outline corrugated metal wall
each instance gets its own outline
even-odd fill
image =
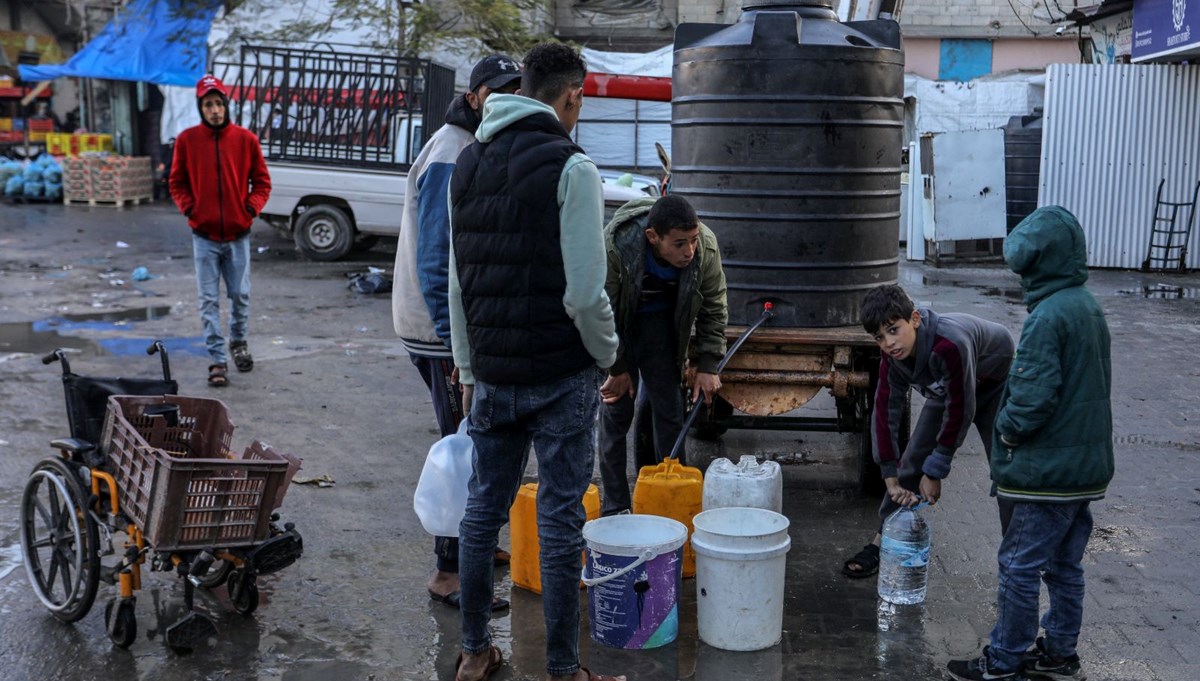
[[[1087,235],[1090,267],[1138,268],[1145,257],[1158,182],[1166,178],[1163,200],[1188,201],[1200,176],[1200,66],[1162,65],[1051,65],[1047,74],[1044,127],[1038,205],[1063,205],[1078,217]],[[1194,224],[1187,261],[1189,267],[1200,268],[1200,237]],[[1188,219],[1184,208],[1179,220]]]

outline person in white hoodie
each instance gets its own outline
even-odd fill
[[[546,644],[546,674],[551,680],[614,681],[579,666],[579,577],[585,515],[582,502],[595,462],[595,427],[602,371],[616,361],[618,342],[612,309],[604,289],[606,272],[601,181],[597,167],[569,137],[583,103],[584,61],[572,48],[557,42],[536,46],[524,57],[521,96],[495,95],[486,103],[476,142],[461,153],[450,186],[452,241],[450,272],[450,314],[453,352],[467,402],[475,454],[466,512],[459,531],[463,652],[456,667],[456,681],[481,681],[504,664],[500,649],[492,644],[488,628],[492,595],[493,551],[520,484],[531,444],[538,459],[537,511]]]
[[[432,135],[414,162],[407,177],[404,209],[395,260],[392,312],[394,328],[431,394],[437,424],[443,437],[456,432],[464,416],[461,394],[453,368],[448,301],[448,267],[450,243],[449,215],[447,201],[449,182],[460,152],[474,141],[484,104],[492,93],[514,93],[520,85],[521,70],[515,59],[502,55],[493,55],[480,60],[471,71],[468,92],[455,97],[449,105],[443,126]],[[430,599],[459,608],[458,541],[453,536],[435,538],[436,568],[427,585]],[[493,609],[503,609],[509,605],[506,599],[494,599]],[[496,550],[496,561],[507,562],[507,552]]]

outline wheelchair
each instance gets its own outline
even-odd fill
[[[162,379],[89,377],[72,373],[66,353],[60,348],[42,358],[44,364],[60,362],[70,436],[50,442],[57,455],[38,462],[25,485],[20,508],[20,538],[25,570],[36,597],[56,619],[69,623],[79,621],[91,611],[101,582],[117,587],[104,609],[107,634],[115,646],[126,649],[136,640],[135,592],[141,588],[142,570],[174,572],[183,579],[186,616],[166,629],[164,640],[173,651],[188,652],[218,633],[214,622],[194,609],[194,588],[212,589],[226,583],[234,610],[248,616],[259,604],[257,577],[284,569],[303,555],[303,540],[292,522],[279,526],[278,508],[301,460],[256,441],[240,457],[230,451],[233,427],[224,404],[217,400],[178,396],[178,383],[171,379],[167,349],[157,340],[146,351],[161,356]],[[101,557],[119,555],[115,563],[105,565]]]

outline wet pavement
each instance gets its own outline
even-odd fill
[[[257,367],[221,391],[207,389],[188,234],[180,217],[162,204],[125,211],[33,205],[0,207],[0,648],[5,681],[119,679],[451,680],[459,638],[457,612],[428,600],[423,584],[432,566],[431,542],[409,509],[424,455],[437,436],[427,393],[392,332],[388,297],[358,295],[346,287],[346,275],[392,264],[386,246],[339,263],[308,263],[261,222],[255,226],[251,339]],[[304,534],[306,553],[297,564],[261,580],[262,605],[252,617],[235,614],[224,586],[197,598],[198,607],[215,619],[221,635],[189,656],[174,654],[163,643],[163,631],[182,615],[182,584],[173,574],[147,574],[136,605],[139,637],[127,652],[113,648],[104,631],[103,607],[113,591],[104,585],[90,614],[75,625],[63,625],[48,614],[30,591],[16,547],[21,488],[35,462],[51,454],[46,442],[67,433],[58,368],[41,365],[40,355],[56,347],[70,348],[71,369],[84,374],[153,376],[159,361],[142,353],[153,338],[165,338],[182,394],[223,399],[233,413],[235,450],[258,438],[304,457],[303,476],[331,475],[338,483],[329,489],[293,484],[281,512]],[[973,654],[985,643],[994,616],[995,554],[1000,532],[980,444],[974,433],[958,458],[940,505],[926,514],[933,528],[933,554],[927,603],[880,612],[873,579],[852,581],[840,576],[841,561],[870,538],[877,501],[854,493],[853,440],[836,434],[735,431],[716,444],[691,443],[698,456],[764,454],[784,463],[786,514],[792,519],[783,640],[757,654],[720,652],[697,641],[694,580],[683,582],[678,641],[654,651],[616,651],[588,641],[585,592],[581,642],[585,665],[645,681],[935,679],[949,657]],[[1193,357],[1200,338],[1200,277],[1094,271],[1090,285],[1108,315],[1114,342],[1114,404],[1118,473],[1107,499],[1094,505],[1097,526],[1085,560],[1089,590],[1080,653],[1093,681],[1177,681],[1200,678],[1200,592],[1190,560],[1200,555],[1200,474],[1196,473],[1200,447],[1200,374]],[[919,302],[994,319],[1017,332],[1025,315],[1016,278],[999,266],[931,268],[905,264],[900,281]],[[514,603],[492,626],[508,662],[493,679],[539,679],[544,663],[540,597],[514,588],[501,568],[496,589]],[[131,271],[144,265],[155,278],[133,283]],[[829,409],[820,397],[806,409]]]

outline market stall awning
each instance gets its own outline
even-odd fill
[[[47,81],[62,77],[77,77],[146,82],[165,85],[191,86],[204,75],[207,62],[209,30],[222,0],[135,0],[125,8],[117,12],[112,21],[65,64],[40,66],[20,65],[19,70],[21,79],[28,82]]]

